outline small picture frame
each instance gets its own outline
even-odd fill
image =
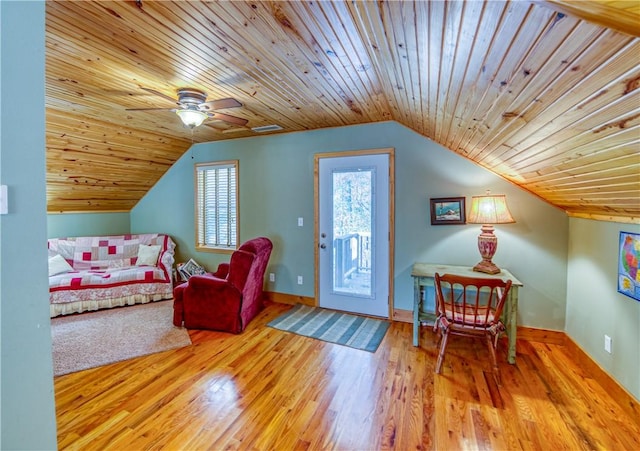
[[[431,221],[431,225],[460,225],[466,223],[465,208],[465,197],[451,197],[447,198],[430,198]]]
[[[177,270],[181,277],[182,281],[187,281],[191,276],[195,275],[199,275],[206,274],[205,268],[199,265],[195,260],[191,259],[186,263],[177,265]]]

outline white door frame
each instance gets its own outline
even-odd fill
[[[319,160],[323,158],[328,158],[385,154],[389,154],[389,209],[388,213],[389,231],[389,275],[388,288],[389,286],[388,318],[393,320],[394,304],[394,300],[393,296],[394,288],[393,283],[394,277],[394,244],[395,240],[394,223],[395,201],[395,167],[394,162],[395,152],[394,148],[382,148],[376,149],[338,152],[320,153],[314,155],[314,237],[315,245],[314,249],[315,271],[315,285],[314,290],[315,294],[314,305],[319,306],[320,290],[319,278],[320,268],[320,262],[319,245],[320,247],[319,214],[320,209],[319,200]]]

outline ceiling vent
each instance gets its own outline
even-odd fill
[[[261,133],[274,131],[283,130],[282,126],[276,125],[266,125],[268,126],[253,127],[251,130],[257,133]]]

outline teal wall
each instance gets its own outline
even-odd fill
[[[640,302],[617,292],[618,245],[620,231],[640,233],[640,225],[626,224],[570,218],[570,236],[567,299],[567,310],[566,333],[606,371],[617,380],[638,399],[640,399]],[[604,334],[612,337],[612,354],[607,353],[604,349]]]
[[[177,243],[178,262],[192,257],[212,270],[219,262],[228,260],[228,255],[195,251],[194,240],[193,168],[195,163],[239,159],[241,241],[264,234],[275,242],[268,272],[276,272],[276,282],[266,284],[269,291],[314,297],[314,224],[313,161],[315,153],[391,147],[395,148],[396,180],[394,303],[397,309],[412,310],[413,285],[410,273],[414,261],[472,265],[481,260],[476,246],[480,225],[430,226],[429,197],[467,196],[483,194],[486,189],[506,195],[516,223],[495,227],[500,243],[494,262],[512,271],[524,284],[520,297],[519,324],[527,326],[564,331],[568,234],[568,219],[564,213],[474,164],[395,122],[388,122],[200,144],[195,145],[176,163],[131,212],[131,232],[160,231],[172,235]],[[306,284],[300,286],[295,283],[296,275],[303,275]],[[304,227],[297,227],[297,217],[304,217]]]
[[[15,2],[1,1],[0,6],[0,59],[1,125],[0,180],[9,187],[9,213],[0,217],[0,341],[1,345],[0,372],[0,449],[13,450],[29,449],[46,450],[56,449],[56,433],[48,291],[46,237],[44,80],[45,76],[45,2]]]
[[[90,213],[68,214],[51,214],[47,215],[47,238],[86,236],[117,235],[130,233],[130,215],[127,211],[126,213]]]

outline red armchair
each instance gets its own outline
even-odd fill
[[[263,289],[264,275],[272,249],[272,243],[268,238],[260,237],[245,242],[238,250],[233,252],[229,263],[221,263],[215,273],[203,275],[194,275],[186,282],[174,288],[174,325],[194,329],[205,329],[225,331],[238,334],[243,331],[246,326],[263,308]]]

